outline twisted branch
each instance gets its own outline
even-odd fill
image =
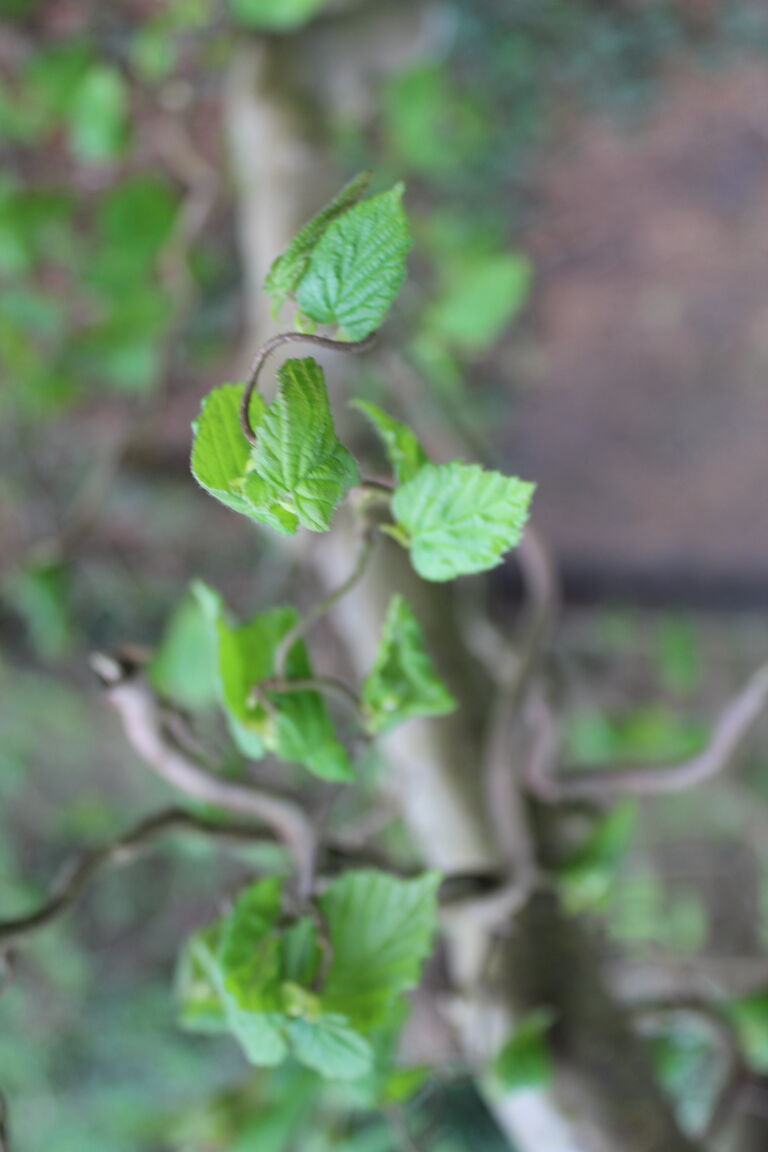
[[[127,737],[139,755],[158,775],[175,788],[198,801],[256,820],[272,828],[293,854],[297,868],[300,888],[304,891],[312,874],[318,839],[310,818],[298,803],[262,790],[217,776],[180,745],[164,718],[161,706],[145,675],[137,665],[96,654],[91,661],[103,684],[107,698],[119,714]]]
[[[126,832],[106,844],[88,851],[66,865],[52,885],[49,896],[37,909],[24,915],[0,921],[0,940],[5,946],[48,926],[71,907],[94,878],[104,869],[129,863],[158,838],[169,832],[184,830],[219,838],[250,841],[261,833],[257,828],[229,824],[201,817],[182,809],[169,808],[146,817]]]
[[[578,799],[606,800],[624,796],[654,796],[682,791],[712,779],[726,769],[768,704],[768,665],[764,665],[755,672],[743,688],[724,709],[715,724],[709,744],[702,752],[691,758],[665,766],[636,766],[613,770],[597,769],[569,770],[556,777],[544,777],[541,772],[529,783],[541,799],[551,801]]]

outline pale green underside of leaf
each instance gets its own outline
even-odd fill
[[[254,449],[243,490],[253,514],[284,515],[287,529],[292,520],[314,531],[328,530],[334,510],[360,477],[353,457],[336,436],[322,369],[313,358],[287,361],[278,371],[280,386],[277,397],[267,410],[258,429],[258,443]]]
[[[424,329],[448,345],[467,352],[480,352],[488,348],[502,333],[506,325],[512,321],[528,297],[531,279],[531,264],[525,257],[514,253],[496,253],[462,261],[452,274],[424,317]]]
[[[406,256],[411,243],[402,203],[403,186],[399,184],[389,191],[357,204],[331,223],[312,252],[308,268],[297,289],[297,299],[303,313],[319,323],[340,325],[350,339],[362,339],[379,327],[404,279]]]
[[[516,478],[485,470],[478,465],[455,461],[440,465],[426,464],[412,480],[397,489],[392,502],[392,508],[397,524],[407,533],[414,568],[425,580],[442,581],[491,568],[498,564],[506,551],[519,542],[527,517],[534,485]]]
[[[234,739],[244,754],[259,759],[267,750],[286,760],[301,763],[312,773],[324,779],[347,780],[355,775],[346,750],[336,737],[325,701],[318,691],[310,689],[293,692],[269,692],[273,715],[253,699],[253,687],[274,674],[275,649],[285,634],[296,623],[297,615],[293,607],[276,607],[241,625],[232,622],[217,592],[198,581],[193,588],[205,610],[216,641],[216,657],[221,703],[226,713]],[[288,654],[285,671],[288,679],[311,679],[312,669],[304,641],[297,641]]]
[[[337,196],[299,230],[283,253],[274,261],[266,278],[264,289],[274,300],[275,312],[286,298],[294,294],[307,269],[312,252],[331,222],[359,201],[370,183],[370,173],[366,171],[357,175],[339,192]]]
[[[454,698],[435,672],[433,664],[425,650],[423,633],[409,605],[402,596],[395,596],[390,602],[375,662],[363,685],[362,696],[370,732],[376,733],[384,732],[413,716],[447,714],[457,706]]]
[[[384,1021],[399,996],[418,982],[423,961],[429,954],[436,923],[436,898],[440,875],[432,871],[414,880],[404,880],[373,870],[349,872],[331,883],[317,900],[331,941],[332,957],[322,996],[325,1011],[342,1014],[356,1027],[365,1031]]]
[[[416,436],[409,427],[390,416],[372,402],[356,399],[350,403],[368,418],[381,438],[398,483],[402,484],[413,478],[416,474],[429,460]]]

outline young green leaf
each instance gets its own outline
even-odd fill
[[[400,485],[413,478],[423,465],[429,462],[428,458],[416,436],[408,426],[398,421],[371,402],[356,398],[350,404],[363,413],[370,421],[383,442],[397,481]]]
[[[504,553],[519,542],[527,517],[534,485],[516,478],[485,470],[478,465],[455,461],[440,465],[426,464],[413,478],[396,490],[392,503],[392,509],[400,532],[397,537],[407,539],[414,568],[425,580],[446,581],[458,576],[486,570],[499,563]]]
[[[356,1027],[365,1031],[384,1021],[399,996],[418,982],[423,961],[429,953],[436,924],[436,898],[441,876],[433,871],[413,880],[404,880],[373,870],[349,871],[329,885],[317,901],[327,927],[333,955],[321,997],[325,1011],[342,1014]]]
[[[280,389],[277,397],[267,410],[258,428],[258,441],[253,451],[250,468],[244,483],[244,494],[251,514],[260,519],[262,512],[284,516],[284,531],[294,531],[299,523],[313,531],[327,531],[334,510],[359,478],[355,460],[336,436],[322,369],[313,358],[287,361],[278,371]]]
[[[493,253],[467,258],[457,263],[448,276],[441,292],[426,312],[424,325],[429,334],[450,346],[468,353],[484,351],[495,341],[524,305],[530,291],[531,263],[523,256],[512,253]]]
[[[198,483],[212,495],[230,508],[248,515],[250,506],[243,494],[243,479],[249,461],[251,449],[240,427],[238,414],[243,391],[242,384],[225,384],[211,391],[203,400],[199,416],[193,425],[194,437],[191,461],[192,472]],[[252,425],[257,426],[264,407],[261,397],[255,397],[256,409],[251,408]]]
[[[307,269],[311,255],[330,223],[358,202],[367,189],[370,181],[370,173],[366,171],[359,174],[343,187],[336,197],[302,227],[289,244],[285,251],[274,261],[266,278],[264,289],[274,299],[273,312],[276,313],[287,298],[294,295]]]
[[[259,759],[267,749],[286,760],[302,763],[314,774],[324,779],[349,780],[354,774],[347,752],[338,741],[323,696],[314,689],[291,691],[267,690],[267,706],[253,689],[273,675],[276,647],[298,618],[294,608],[277,607],[256,616],[244,625],[235,625],[228,616],[220,596],[200,581],[193,588],[214,631],[220,697],[235,741],[246,756]],[[291,647],[286,663],[287,679],[311,680],[312,668],[303,640]]]
[[[265,1012],[279,1008],[280,960],[280,940],[275,928],[281,907],[281,884],[278,878],[268,878],[254,884],[240,893],[232,909],[223,921],[218,952],[222,985],[239,1010],[250,1012]]]
[[[291,1021],[288,1025],[288,1033],[294,1053],[299,1061],[327,1078],[338,1079],[357,1079],[367,1075],[371,1071],[373,1056],[371,1044],[340,1015],[327,1014],[314,1021],[299,1019]]]
[[[153,686],[160,694],[190,709],[201,709],[216,703],[218,692],[216,669],[216,643],[212,628],[196,595],[190,590],[178,603],[166,626],[160,643],[153,655],[147,669],[148,675]]]
[[[178,1023],[187,1030],[205,1033],[227,1031],[227,1020],[217,986],[211,975],[212,966],[216,965],[217,935],[217,925],[193,934],[185,943],[180,954],[175,977],[175,996],[178,1007]]]
[[[546,1041],[546,1035],[553,1022],[554,1016],[549,1008],[533,1009],[520,1020],[496,1057],[494,1064],[494,1071],[501,1087],[508,1091],[524,1088],[534,1088],[546,1085],[551,1077],[551,1060]]]
[[[360,340],[379,326],[401,286],[405,273],[405,263],[410,241],[402,200],[403,185],[399,184],[390,190],[354,206],[330,224],[312,252],[308,269],[298,285],[297,300],[304,314],[320,323],[340,325],[351,340]]]
[[[309,20],[327,4],[329,0],[230,0],[230,6],[233,18],[239,23],[247,27],[271,31],[284,31],[299,27]]]
[[[369,730],[373,733],[384,732],[413,716],[446,714],[456,708],[456,702],[444,683],[439,679],[425,649],[422,630],[410,606],[404,598],[398,595],[390,601],[375,662],[363,685],[362,694]]]

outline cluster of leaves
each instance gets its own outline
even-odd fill
[[[300,525],[315,531],[326,531],[336,508],[359,479],[357,464],[336,435],[323,371],[314,359],[290,360],[278,372],[279,391],[270,405],[255,394],[249,416],[258,441],[252,448],[242,436],[237,420],[243,385],[225,385],[208,395],[197,422],[191,469],[201,485],[227,505],[284,533],[294,533]],[[381,435],[397,482],[389,504],[395,521],[383,529],[409,549],[415,570],[425,579],[441,581],[491,568],[519,541],[533,489],[529,483],[459,461],[431,464],[412,431],[369,403],[360,407]],[[270,271],[266,286],[279,307],[287,298],[298,302],[300,322],[334,324],[342,338],[362,339],[374,332],[385,316],[404,278],[409,238],[401,201],[402,186],[361,201],[366,181],[358,177],[329,206],[305,226]]]
[[[252,1062],[275,1065],[289,1055],[324,1076],[359,1079],[374,1074],[381,1028],[418,975],[433,932],[437,876],[431,873],[409,882],[379,872],[350,872],[333,881],[300,915],[287,916],[279,880],[265,879],[244,892],[224,919],[195,934],[183,955],[179,980],[183,1018],[190,1027],[231,1030]],[[327,531],[337,508],[354,487],[363,489],[355,511],[366,520],[365,537],[379,528],[407,548],[417,574],[437,582],[493,567],[519,539],[527,516],[533,485],[462,461],[432,463],[412,430],[369,401],[352,401],[380,437],[393,474],[392,484],[365,488],[354,456],[337,436],[323,370],[313,358],[290,359],[277,371],[278,393],[270,404],[253,388],[248,413],[254,444],[239,423],[246,385],[226,383],[206,396],[196,425],[191,464],[197,482],[227,507],[284,534]],[[349,780],[354,774],[348,753],[336,735],[323,695],[324,678],[315,676],[295,609],[278,606],[241,624],[232,619],[216,592],[199,584],[183,608],[185,624],[173,623],[152,667],[157,683],[173,672],[190,620],[203,661],[216,670],[216,691],[236,743],[247,756],[260,757],[266,750],[327,780]],[[361,174],[301,230],[271,268],[265,286],[277,311],[287,302],[295,303],[297,332],[308,333],[318,324],[333,326],[337,341],[363,340],[380,326],[402,284],[410,241],[400,185],[366,199],[368,174]],[[421,628],[407,600],[396,594],[388,607],[376,656],[358,697],[358,720],[370,736],[387,731],[413,716],[447,714],[456,704],[426,653]],[[392,520],[367,519],[382,504]]]
[[[350,871],[330,883],[307,912],[293,918],[283,914],[281,884],[277,878],[262,879],[242,892],[224,918],[197,932],[188,942],[180,961],[177,985],[182,1023],[195,1030],[232,1032],[250,1061],[258,1065],[277,1065],[289,1055],[326,1078],[355,1079],[376,1075],[376,1047],[390,1043],[388,1024],[398,1015],[403,994],[417,983],[423,962],[429,952],[435,928],[438,873],[428,873],[414,880],[404,880],[376,871]]]

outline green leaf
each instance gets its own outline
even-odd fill
[[[636,807],[631,801],[615,806],[598,820],[586,839],[558,871],[558,879],[565,906],[570,913],[580,913],[591,907],[599,906],[609,895],[616,880],[617,869],[623,856],[629,847],[636,824]]]
[[[128,95],[125,82],[117,69],[108,65],[100,64],[89,69],[80,84],[68,111],[70,140],[73,151],[82,160],[89,162],[101,162],[111,160],[121,152],[126,141],[128,104]]]
[[[274,313],[278,310],[287,297],[294,295],[303,276],[307,269],[312,252],[331,222],[359,201],[369,185],[370,173],[366,171],[359,174],[346,184],[334,199],[300,229],[283,253],[274,261],[266,278],[264,289],[274,300]]]
[[[250,468],[243,489],[251,514],[258,518],[262,513],[285,516],[285,531],[294,531],[298,523],[314,531],[328,530],[335,509],[359,477],[355,460],[336,436],[322,369],[313,358],[287,361],[278,371],[279,393],[264,415],[258,429],[258,442],[253,451]]]
[[[527,517],[534,485],[516,478],[485,470],[478,465],[455,461],[440,465],[426,464],[413,479],[397,489],[391,504],[397,524],[408,535],[413,568],[426,580],[441,581],[491,568],[497,565],[505,552],[519,542]]]
[[[223,987],[239,1009],[251,1012],[265,1012],[279,1007],[280,961],[280,940],[275,928],[281,907],[281,884],[278,878],[268,878],[252,885],[240,893],[231,911],[223,921],[218,956],[221,969]]]
[[[286,760],[300,762],[318,777],[333,780],[350,780],[354,774],[347,752],[336,738],[324,699],[317,690],[282,691],[268,690],[269,709],[254,697],[253,688],[273,676],[276,647],[296,621],[298,615],[292,607],[277,607],[256,616],[244,625],[236,625],[228,617],[221,599],[215,591],[197,581],[195,590],[215,631],[221,702],[226,711],[234,738],[246,756],[260,758],[266,749]],[[288,679],[312,679],[312,668],[304,642],[299,640],[288,653],[285,672]]]
[[[389,191],[357,204],[331,223],[312,252],[308,269],[298,286],[297,299],[303,312],[318,323],[339,324],[350,339],[359,340],[374,331],[384,318],[404,279],[406,256],[411,243],[402,203],[403,184],[398,184]]]
[[[291,1021],[288,1026],[288,1033],[294,1053],[299,1061],[327,1078],[338,1079],[357,1079],[366,1075],[371,1071],[373,1056],[371,1045],[362,1035],[350,1026],[343,1016],[330,1014],[321,1016],[317,1021],[299,1020]]]
[[[281,1021],[279,1015],[242,1010],[225,984],[223,972],[219,957],[226,921],[215,923],[195,934],[192,940],[193,953],[198,973],[208,983],[207,997],[213,989],[218,994],[227,1028],[235,1037],[252,1063],[260,1065],[273,1065],[281,1062],[287,1052],[287,1046],[280,1030]]]
[[[193,427],[195,435],[190,467],[197,482],[213,496],[232,509],[248,515],[250,506],[243,493],[243,478],[250,458],[251,448],[240,427],[238,414],[243,392],[243,384],[225,384],[211,391],[203,400],[199,416]],[[252,414],[252,422],[258,425],[259,407],[263,413],[263,401],[255,397],[257,408],[255,421]]]
[[[429,657],[425,650],[422,630],[410,606],[402,596],[397,595],[390,601],[375,662],[363,685],[362,694],[369,730],[373,733],[384,732],[414,716],[447,714],[455,709],[456,701],[436,673]]]
[[[317,925],[311,916],[304,916],[295,922],[281,937],[281,953],[280,966],[283,979],[306,987],[311,985],[315,978],[322,958],[322,951],[317,939]]]
[[[436,898],[441,876],[433,871],[413,880],[404,880],[373,870],[349,871],[331,883],[317,901],[326,924],[332,950],[332,957],[322,995],[323,1009],[346,1016],[354,1026],[367,1031],[385,1019],[399,996],[418,982],[422,964],[430,951],[436,924]]]
[[[542,1087],[548,1083],[552,1074],[551,1060],[546,1040],[546,1036],[554,1020],[554,1013],[547,1008],[533,1009],[520,1020],[496,1057],[494,1064],[494,1071],[503,1089],[510,1091],[525,1088]]]
[[[147,670],[152,685],[160,694],[173,700],[190,709],[202,709],[215,703],[217,699],[216,650],[215,637],[197,596],[190,590],[176,607],[166,627],[160,644],[152,657]]]
[[[307,22],[327,4],[329,0],[230,0],[230,6],[233,18],[239,23],[248,27],[270,31],[284,31],[296,28]]]
[[[227,1031],[227,1020],[217,985],[211,974],[216,965],[216,955],[218,944],[218,924],[194,933],[185,943],[180,954],[175,977],[175,996],[178,1007],[178,1021],[180,1026],[190,1031],[212,1033]]]
[[[373,425],[383,442],[397,482],[401,484],[413,478],[416,474],[429,460],[416,436],[409,427],[390,416],[372,402],[355,398],[350,405],[363,413]]]
[[[424,324],[427,330],[451,347],[468,352],[482,352],[495,342],[522,307],[529,295],[531,278],[531,263],[521,255],[506,253],[479,256],[456,267],[425,315]]]

